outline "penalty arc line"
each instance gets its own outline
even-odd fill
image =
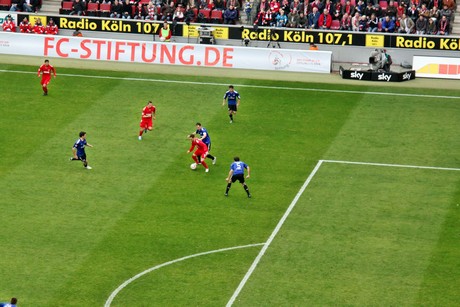
[[[267,241],[264,245],[244,277],[228,302],[226,306],[228,307],[232,306],[242,289],[245,285],[268,248],[283,225],[285,221],[295,206],[297,202],[319,169],[323,161],[324,160],[319,160],[315,167],[302,186],[286,211],[280,220],[272,233]]]
[[[387,92],[366,92],[346,90],[321,89],[319,88],[304,88],[288,87],[270,86],[256,85],[234,84],[234,86],[241,87],[254,88],[267,89],[286,90],[309,91],[318,92],[335,93],[358,94],[390,96],[415,97],[426,98],[449,99],[460,99],[460,96],[429,95],[419,94],[411,94]],[[208,82],[202,82],[179,80],[150,79],[141,78],[123,77],[100,76],[94,75],[65,74],[58,74],[61,76],[85,78],[92,78],[114,80],[139,81],[147,82],[164,83],[192,84],[199,85],[222,86],[229,86],[227,84]],[[0,72],[31,74],[36,74],[35,72],[6,70],[0,70]]]
[[[132,277],[124,282],[116,289],[111,293],[104,306],[105,307],[110,307],[110,306],[114,299],[118,294],[120,292],[128,285],[132,282],[141,277],[153,271],[169,265],[189,259],[210,254],[228,251],[232,250],[258,246],[266,244],[264,243],[255,243],[257,244],[252,244],[219,249],[205,252],[195,254],[183,257],[163,263],[148,269]]]

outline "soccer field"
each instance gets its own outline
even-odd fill
[[[142,72],[92,70],[58,67],[58,77],[51,82],[49,96],[43,97],[34,66],[0,64],[1,83],[0,142],[0,215],[2,255],[1,259],[0,300],[18,297],[20,306],[253,306],[399,305],[457,306],[460,299],[460,205],[460,89],[427,89],[384,86],[378,87],[371,83],[341,84],[260,80],[238,77],[158,74]],[[185,136],[194,131],[196,122],[201,122],[212,138],[212,153],[218,158],[208,174],[202,169],[190,170],[189,142]],[[253,197],[249,200],[241,186],[234,184],[227,199],[224,195],[229,165],[236,154],[251,167],[251,177],[247,182]],[[137,135],[141,110],[149,99],[158,107],[155,129],[138,142]],[[88,140],[94,147],[86,150],[92,170],[85,170],[79,161],[69,162],[71,148],[81,130],[86,131]],[[233,84],[243,99],[234,123],[230,124],[222,98],[229,84]]]

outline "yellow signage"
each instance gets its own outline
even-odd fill
[[[366,36],[365,43],[366,47],[380,47],[380,48],[384,47],[384,35],[380,35],[368,34]]]
[[[229,29],[228,27],[224,28],[220,27],[215,27],[213,32],[213,36],[217,39],[228,39],[229,37]]]

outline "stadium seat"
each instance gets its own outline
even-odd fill
[[[340,21],[338,20],[332,20],[332,23],[330,29],[333,30],[339,30],[340,28]]]
[[[383,0],[380,0],[379,3],[379,5],[382,10],[386,10],[388,5],[387,1]]]
[[[149,0],[141,0],[139,1],[142,5],[146,5],[150,2],[152,1]]]
[[[3,10],[8,11],[10,9],[12,1],[10,0],[0,0],[0,10]]]
[[[221,10],[212,10],[211,12],[211,16],[210,16],[212,24],[213,23],[219,24],[223,23],[223,14]]]
[[[97,3],[89,2],[87,6],[87,16],[99,16],[99,3]]]
[[[72,12],[73,8],[73,2],[71,1],[63,1],[61,5],[61,7],[59,11],[59,14],[64,15],[68,15]]]
[[[101,3],[99,9],[100,9],[100,13],[101,17],[108,17],[110,16],[111,8],[111,3]]]
[[[200,9],[198,13],[203,15],[204,22],[209,22],[211,13],[211,10],[209,9]]]
[[[350,0],[350,4],[356,7],[356,0]]]

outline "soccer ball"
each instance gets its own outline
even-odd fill
[[[191,169],[194,170],[197,168],[197,164],[196,163],[192,163],[190,166]]]

